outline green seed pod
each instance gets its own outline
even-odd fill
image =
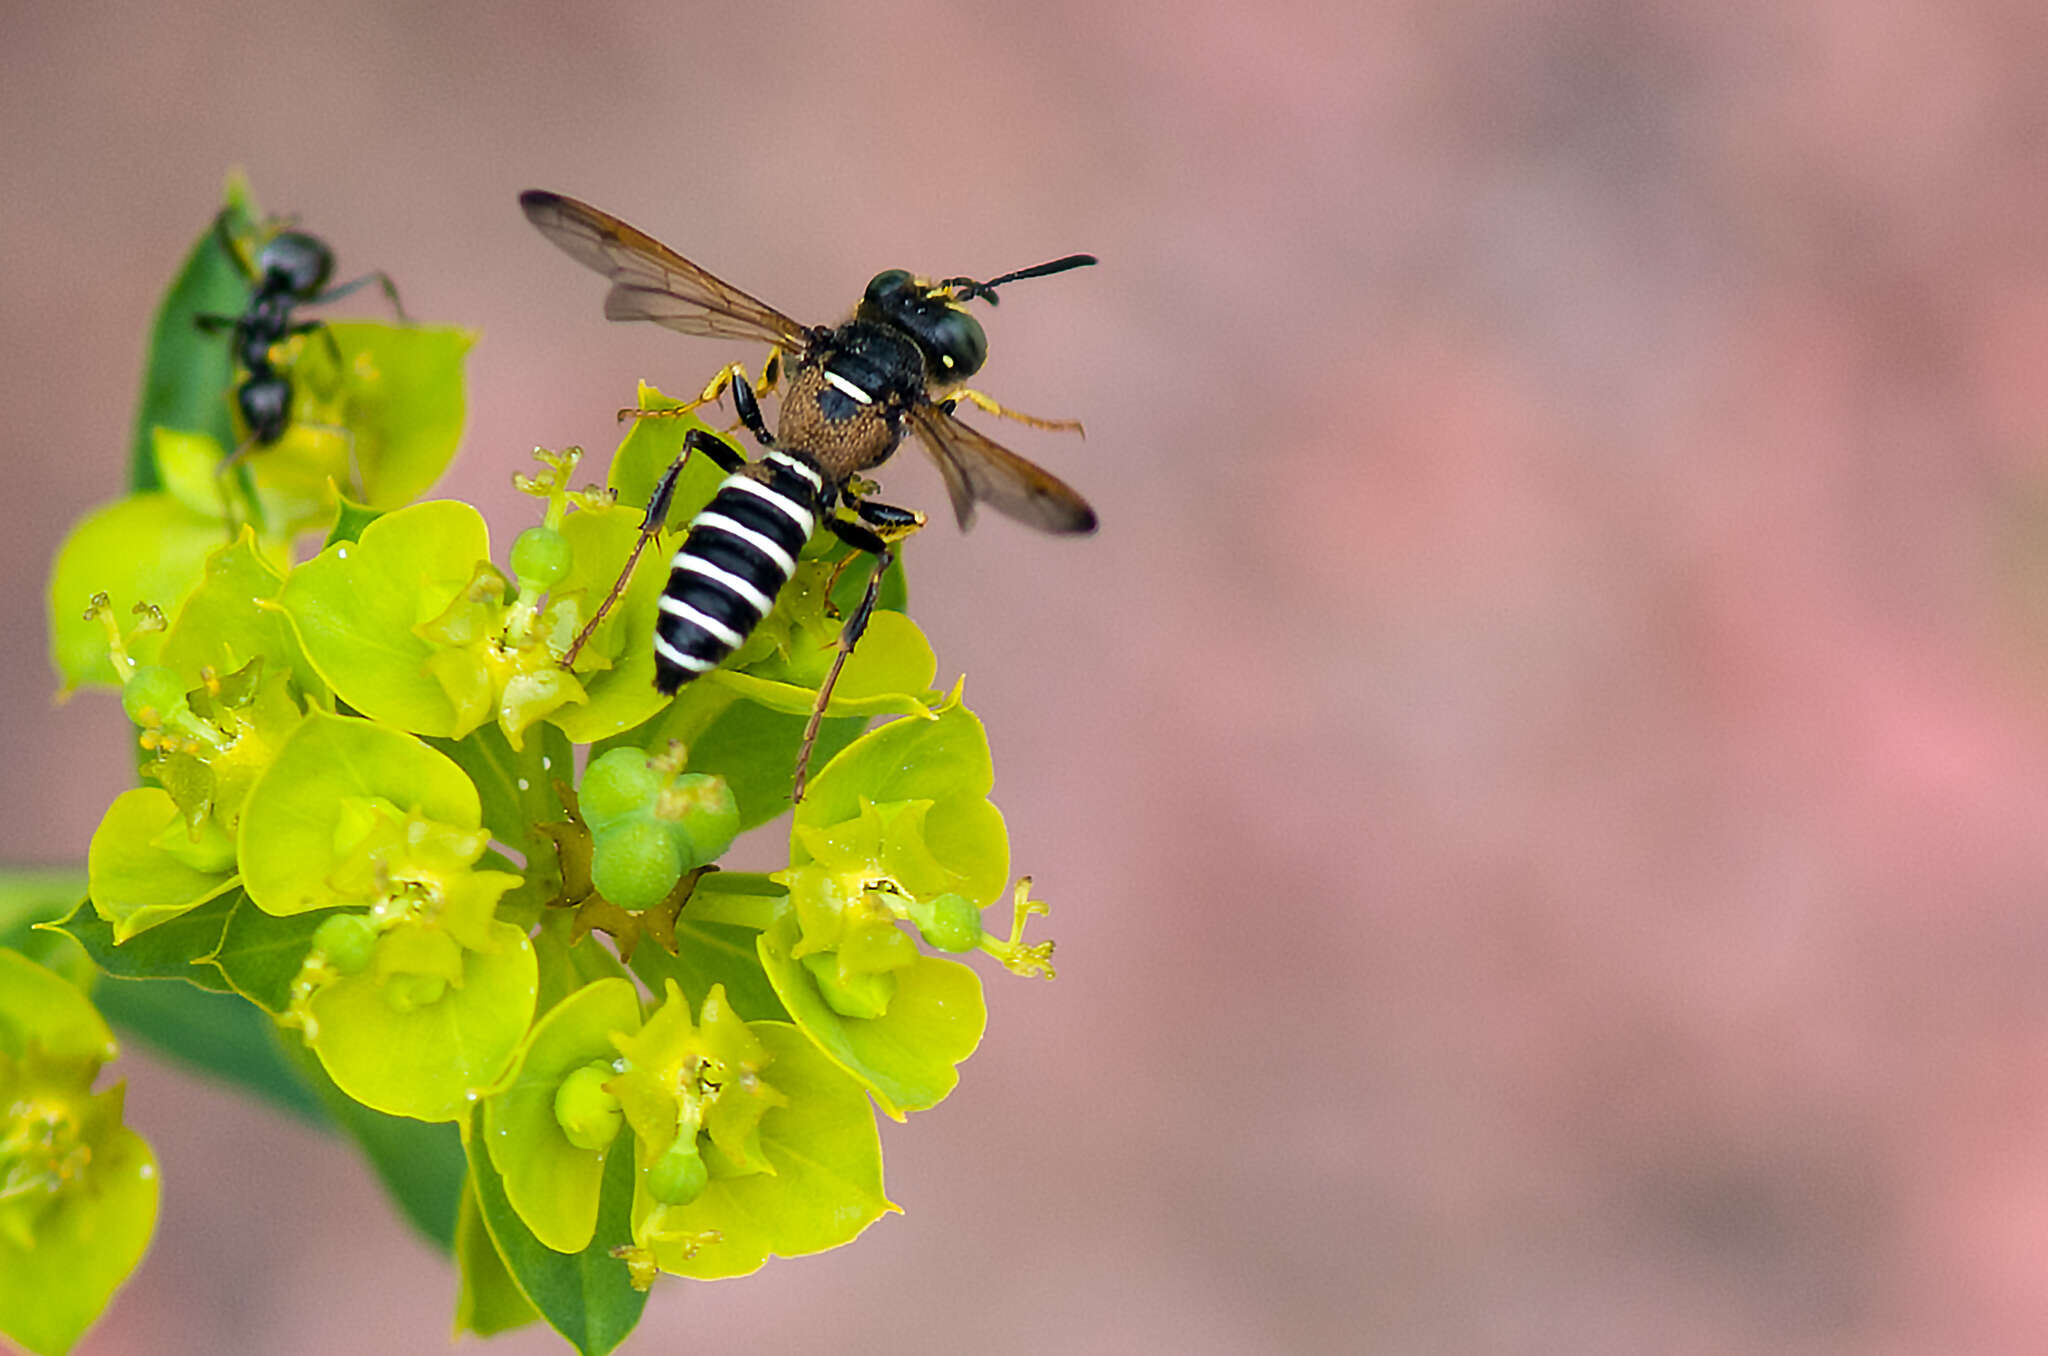
[[[688,773],[678,775],[656,801],[655,815],[673,828],[687,870],[713,862],[729,848],[740,828],[738,803],[725,779],[714,774]]]
[[[947,952],[965,952],[975,949],[983,935],[979,911],[969,899],[957,893],[947,892],[923,901],[912,902],[908,910],[921,935],[929,945]]]
[[[648,753],[637,748],[623,747],[611,750],[589,764],[578,790],[579,811],[594,833],[600,833],[626,818],[648,815],[662,788],[665,776],[649,765]]]
[[[567,539],[557,530],[542,525],[527,528],[516,538],[510,553],[510,562],[514,575],[523,585],[530,584],[543,588],[552,587],[568,575],[573,563],[573,551]]]
[[[314,949],[324,954],[335,970],[343,975],[359,974],[370,965],[378,935],[376,927],[367,916],[359,913],[343,913],[326,918],[317,928],[313,937]]]
[[[616,1137],[624,1121],[618,1098],[603,1086],[614,1074],[614,1070],[604,1061],[594,1061],[570,1072],[558,1086],[554,1101],[555,1117],[566,1138],[577,1148],[596,1152],[607,1148]]]
[[[697,1145],[695,1133],[680,1136],[647,1171],[646,1184],[651,1196],[665,1204],[677,1206],[688,1204],[700,1195],[708,1183],[709,1173]]]
[[[598,893],[624,909],[644,909],[662,901],[675,886],[683,873],[682,853],[668,828],[649,819],[619,821],[595,837],[590,877]]]

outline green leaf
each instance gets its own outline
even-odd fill
[[[809,971],[791,954],[801,938],[793,911],[780,915],[758,941],[760,959],[783,1005],[822,1053],[868,1088],[884,1112],[900,1122],[908,1112],[934,1107],[958,1084],[957,1068],[977,1047],[986,1025],[986,1011],[980,978],[965,965],[922,954],[910,965],[894,970],[898,986],[885,1014],[872,1019],[844,1018],[826,1003]]]
[[[229,451],[221,443],[207,433],[158,427],[152,431],[152,453],[156,467],[157,486],[201,516],[225,519],[233,515],[236,505],[233,482],[221,470]]]
[[[103,971],[120,979],[176,979],[213,992],[227,993],[231,986],[209,958],[217,947],[228,917],[241,893],[230,890],[117,946],[112,925],[85,904],[61,922],[44,926],[63,932],[79,943]]]
[[[495,840],[531,857],[535,840],[533,825],[564,820],[567,814],[553,789],[552,780],[575,781],[574,750],[558,730],[544,722],[521,750],[514,751],[496,723],[482,725],[460,740],[429,738],[424,742],[453,760],[472,780],[480,796],[483,822]]]
[[[412,1226],[446,1254],[455,1246],[459,1205],[468,1171],[458,1128],[450,1123],[431,1123],[379,1113],[347,1096],[328,1078],[316,1059],[295,1039],[279,1031],[273,1045],[316,1097],[329,1118],[353,1141],[372,1166],[391,1199]]]
[[[930,687],[936,672],[936,658],[920,629],[902,613],[877,610],[844,667],[826,711],[829,716],[928,715],[927,707],[938,697]],[[816,702],[816,688],[729,669],[716,669],[707,677],[770,709],[807,718]]]
[[[126,1036],[208,1078],[230,1083],[315,1125],[329,1124],[316,1101],[280,1055],[273,1024],[258,1008],[237,996],[159,980],[108,979],[97,985],[93,997],[105,1016]]]
[[[311,664],[338,696],[357,712],[419,734],[459,738],[484,720],[489,712],[462,714],[427,666],[441,648],[417,633],[416,624],[439,615],[469,589],[479,563],[489,559],[488,531],[478,511],[456,501],[428,501],[386,514],[364,528],[360,541],[337,543],[293,570],[280,597]]]
[[[211,960],[225,976],[232,989],[276,1015],[284,1013],[292,1001],[294,982],[299,978],[318,926],[337,911],[325,910],[279,918],[260,909],[243,894],[238,894]]]
[[[796,754],[807,717],[787,715],[739,698],[737,690],[702,680],[687,685],[670,704],[644,725],[593,747],[593,758],[616,747],[627,746],[659,750],[675,739],[686,745],[689,769],[724,776],[739,805],[742,831],[774,819],[789,810]],[[812,766],[820,766],[861,733],[867,718],[828,718],[821,723]]]
[[[723,984],[733,1009],[747,1021],[788,1020],[788,1016],[770,984],[755,951],[756,930],[727,924],[688,922],[687,918],[676,927],[677,952],[672,955],[650,941],[635,950],[631,966],[653,992],[660,992],[665,981],[672,980],[699,1004],[714,985]]]
[[[19,1061],[34,1044],[50,1060],[97,1066],[112,1060],[118,1052],[110,1028],[88,998],[61,976],[10,950],[0,950],[0,1053]],[[9,1113],[1,1106],[0,1117]]]
[[[233,543],[218,547],[207,557],[200,585],[184,600],[164,638],[158,661],[177,670],[183,676],[196,681],[203,666],[223,675],[238,672],[252,659],[263,658],[267,671],[288,671],[300,689],[321,700],[326,690],[308,664],[289,623],[278,610],[260,605],[282,592],[285,574],[258,550],[253,532],[245,526]]]
[[[353,433],[355,458],[365,483],[367,504],[391,509],[411,502],[438,480],[457,448],[465,416],[464,361],[478,334],[468,329],[336,321],[327,327],[346,363],[343,424]],[[329,361],[325,343],[308,344],[305,354]],[[313,385],[318,383],[318,373],[308,373]]]
[[[383,515],[385,511],[359,503],[342,494],[339,498],[336,519],[323,544],[323,549],[341,542],[354,542],[359,540],[364,529]]]
[[[873,1115],[859,1085],[828,1061],[796,1027],[778,1023],[755,1023],[748,1028],[772,1057],[761,1075],[787,1102],[769,1109],[759,1124],[759,1145],[773,1171],[712,1177],[701,1195],[685,1206],[660,1206],[642,1186],[634,1199],[635,1234],[650,1243],[662,1270],[702,1281],[744,1275],[759,1269],[770,1256],[797,1257],[848,1243],[882,1214],[898,1210],[884,1195],[880,1143]]]
[[[859,816],[862,798],[876,803],[922,799],[940,801],[952,796],[986,797],[993,784],[993,770],[984,730],[979,719],[960,702],[957,689],[929,720],[902,719],[883,725],[850,744],[817,773],[794,820],[798,826],[830,826]]]
[[[506,1197],[504,1187],[482,1142],[481,1107],[474,1111],[466,1147],[479,1212],[497,1252],[521,1290],[553,1328],[585,1356],[602,1356],[617,1347],[637,1324],[646,1301],[646,1292],[633,1288],[625,1264],[611,1255],[613,1249],[629,1246],[634,1164],[623,1137],[606,1157],[596,1229],[588,1247],[569,1255],[545,1247],[524,1225]]]
[[[453,1247],[458,1270],[458,1294],[454,1326],[457,1337],[466,1332],[486,1337],[521,1327],[539,1320],[539,1314],[521,1292],[491,1240],[465,1169],[460,1208]]]
[[[154,323],[131,443],[131,488],[140,491],[157,489],[156,466],[152,451],[152,430],[159,427],[208,433],[224,447],[234,444],[232,405],[235,371],[228,332],[202,333],[194,317],[203,314],[238,316],[246,307],[251,283],[227,249],[215,224],[210,221],[188,254],[178,274],[160,302]],[[225,193],[228,234],[243,237],[252,229],[255,210],[240,176],[230,180]]]
[[[657,481],[680,454],[689,430],[696,428],[714,432],[693,414],[679,417],[635,420],[614,453],[607,473],[607,485],[615,491],[620,504],[644,510]],[[711,499],[726,474],[709,457],[691,456],[674,485],[665,530],[679,530]],[[669,397],[647,383],[639,383],[638,409],[677,409],[684,403]]]
[[[66,690],[85,684],[118,685],[103,624],[85,616],[93,595],[104,591],[124,629],[134,624],[133,609],[139,603],[154,604],[170,617],[201,578],[207,557],[226,542],[222,519],[199,515],[164,493],[134,495],[94,510],[72,528],[56,555],[49,586],[50,654]],[[146,633],[133,638],[128,651],[141,664],[154,660],[162,633]]]
[[[86,893],[86,872],[78,867],[18,866],[0,866],[0,945],[14,945],[33,924],[61,918],[70,912]]]
[[[677,950],[673,955],[651,941],[634,950],[632,968],[654,994],[662,992],[666,981],[672,980],[693,1003],[700,1005],[714,986],[723,984],[729,1005],[746,1022],[790,1020],[761,965],[755,942],[758,931],[786,905],[787,891],[763,875],[719,871],[701,878],[676,924]]]
[[[557,708],[546,717],[576,743],[594,743],[643,723],[670,700],[655,689],[652,635],[668,567],[668,554],[651,545],[639,558],[628,586],[586,643],[577,660],[577,674],[588,700]],[[572,569],[550,596],[583,595],[582,615],[587,616],[610,591],[638,536],[643,514],[622,506],[570,514],[560,527],[572,550]]]
[[[959,878],[952,888],[972,901],[977,908],[989,906],[1005,894],[1009,880],[1009,852],[1007,831],[999,810],[987,799],[963,795],[937,801],[923,817],[922,847],[934,863]]]
[[[588,985],[606,980],[627,978],[629,972],[592,932],[571,943],[574,924],[570,911],[557,908],[545,912],[534,940],[539,974],[536,1012],[544,1014]]]
[[[459,440],[464,410],[462,361],[477,337],[473,332],[450,328],[334,320],[317,331],[291,337],[272,349],[272,363],[291,382],[291,419],[277,442],[249,451],[241,467],[257,490],[260,517],[289,535],[334,519],[337,491],[376,508],[393,508],[411,501],[440,477]]]
[[[85,872],[70,868],[0,867],[0,948],[9,948],[66,978],[77,987],[89,988],[98,971],[81,946],[60,932],[37,928],[35,924],[60,920],[75,910],[86,892]]]
[[[247,796],[239,828],[237,850],[249,896],[261,909],[278,916],[366,902],[366,894],[337,872],[355,859],[362,842],[342,830],[339,820],[343,804],[390,803],[397,811],[457,830],[477,830],[481,825],[481,806],[475,785],[456,763],[407,734],[370,721],[315,712],[294,730]]]
[[[189,839],[185,817],[167,792],[158,787],[140,787],[121,793],[111,804],[91,840],[88,856],[89,887],[95,910],[113,926],[116,945],[129,942],[139,934],[170,921],[233,888],[233,872],[198,870],[160,842],[167,837]]]
[[[461,950],[461,978],[435,1000],[408,1007],[394,1000],[392,984],[372,971],[333,980],[312,996],[309,1006],[318,1028],[312,1044],[329,1076],[348,1095],[378,1111],[428,1121],[454,1120],[464,1115],[473,1093],[492,1084],[505,1072],[532,1017],[536,990],[536,965],[533,947],[523,932],[507,923],[490,923],[493,950]]]
[[[40,1356],[55,1356],[66,1351],[99,1316],[141,1259],[153,1231],[159,1204],[158,1172],[153,1153],[144,1139],[120,1124],[122,1091],[118,1086],[72,1111],[93,1127],[86,1132],[84,1176],[67,1184],[33,1222],[33,1242],[26,1245],[9,1230],[0,1227],[0,1332]],[[12,1103],[15,1092],[0,1079],[0,1089]],[[76,994],[59,979],[57,985]]]
[[[815,836],[860,817],[864,806],[901,806],[918,801],[932,802],[920,819],[906,822],[873,865],[872,875],[892,877],[914,893],[957,891],[984,908],[1004,894],[1009,872],[1008,838],[1000,813],[985,797],[994,779],[985,734],[979,720],[960,703],[957,688],[931,720],[900,719],[861,736],[823,768],[792,821],[791,866],[812,861]],[[951,872],[951,880],[918,880],[913,862]]]
[[[499,1173],[508,1202],[537,1240],[559,1253],[577,1253],[589,1245],[596,1227],[604,1153],[576,1147],[564,1134],[554,1109],[557,1090],[570,1072],[588,1063],[616,1058],[611,1033],[637,1031],[641,1022],[638,994],[629,980],[618,978],[595,981],[564,1000],[532,1027],[513,1079],[485,1100],[482,1130],[493,1167]]]

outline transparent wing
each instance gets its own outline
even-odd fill
[[[936,405],[925,404],[910,412],[912,427],[937,462],[962,529],[970,525],[976,505],[984,503],[1020,523],[1053,534],[1084,534],[1096,530],[1097,516],[1080,494],[1050,473],[1006,449]]]
[[[608,320],[647,320],[686,334],[772,343],[795,355],[802,354],[808,340],[807,327],[717,278],[629,224],[577,200],[541,190],[529,190],[519,195],[523,212],[539,230],[574,259],[614,282],[603,307]]]

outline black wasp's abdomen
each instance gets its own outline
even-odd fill
[[[772,451],[744,471],[729,476],[705,508],[694,517],[685,540],[673,558],[655,630],[656,687],[667,694],[717,665],[753,631],[793,573],[796,559],[824,508],[823,480],[818,471],[784,452]]]

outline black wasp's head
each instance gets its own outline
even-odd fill
[[[301,232],[287,231],[274,236],[261,250],[256,265],[258,276],[264,283],[296,297],[311,298],[324,286],[333,268],[333,256],[327,245],[315,236]]]
[[[980,323],[952,299],[949,288],[930,284],[899,268],[878,273],[869,283],[860,308],[863,317],[889,323],[907,332],[917,343],[935,380],[948,383],[966,379],[980,369],[987,357],[987,341]]]
[[[868,286],[860,310],[862,318],[890,323],[910,334],[923,352],[934,380],[945,385],[968,378],[981,368],[987,356],[986,336],[979,322],[964,310],[964,303],[979,298],[994,306],[998,301],[996,286],[1022,279],[1043,276],[1097,263],[1093,255],[1075,254],[983,281],[960,276],[933,283],[914,277],[905,270],[889,270],[875,276]]]

